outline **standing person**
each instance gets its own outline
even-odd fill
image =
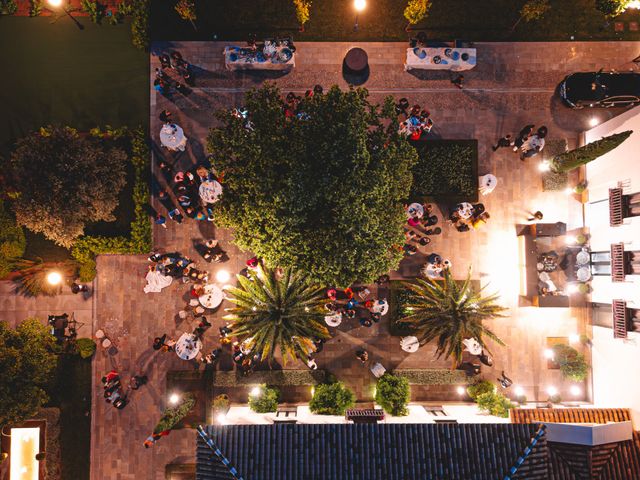
[[[166,218],[162,215],[161,214],[157,214],[154,221],[156,224],[162,226],[163,228],[167,228],[166,222]]]
[[[168,212],[169,218],[177,222],[178,224],[182,223],[183,219],[183,217],[179,210],[176,208]]]
[[[524,143],[529,137],[533,131],[534,127],[533,123],[524,127],[518,134],[514,142],[513,151],[517,152],[518,150]]]
[[[166,124],[172,123],[171,122],[172,118],[172,114],[169,110],[165,109],[160,113],[159,117],[160,121]]]
[[[499,148],[503,148],[511,146],[512,143],[510,134],[508,134],[496,141],[496,145],[492,146],[492,148],[494,152],[498,150]]]
[[[364,365],[368,359],[368,353],[366,350],[362,349],[356,351],[356,356]]]
[[[543,218],[543,214],[541,211],[537,211],[532,214],[532,217],[530,217],[529,216],[528,221],[541,221]]]
[[[307,361],[306,363],[308,367],[312,370],[317,370],[318,367],[315,361],[316,360],[312,358],[314,357],[309,356]]]
[[[487,212],[483,212],[472,221],[471,224],[474,229],[475,230],[479,229],[483,224],[487,223],[487,221],[490,217],[489,213]]]
[[[457,87],[459,89],[463,89],[464,75],[460,74],[458,74],[455,78],[451,80],[451,83]]]

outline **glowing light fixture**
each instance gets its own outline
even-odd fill
[[[173,405],[175,405],[179,403],[180,399],[180,395],[179,395],[176,393],[172,393],[169,398],[169,403]]]
[[[543,352],[544,357],[550,360],[553,360],[554,358],[554,353],[552,349],[546,348]]]
[[[457,394],[461,396],[465,394],[466,390],[463,386],[459,386],[456,388]]]
[[[260,395],[262,391],[260,387],[259,386],[254,386],[250,392],[250,395],[253,396],[258,396]]]
[[[544,172],[546,172],[550,170],[550,166],[549,162],[545,161],[543,161],[539,163],[538,167],[539,171]]]
[[[222,413],[220,413],[216,416],[216,420],[218,423],[223,425],[226,424],[226,415]]]
[[[599,123],[599,122],[598,118],[594,117],[592,117],[591,119],[590,117],[589,124],[592,128],[593,127],[597,126]]]
[[[546,390],[549,396],[554,396],[558,394],[558,389],[554,386],[548,386]]]
[[[516,386],[515,389],[515,393],[517,397],[520,397],[524,395],[524,389],[520,386]]]
[[[229,281],[230,277],[230,273],[228,271],[224,270],[219,270],[216,274],[216,278],[217,282],[221,283],[225,283]]]
[[[354,7],[357,12],[359,12],[363,11],[366,7],[366,0],[354,0]]]
[[[47,282],[51,285],[55,286],[60,284],[62,281],[62,276],[59,272],[55,271],[51,271],[53,272],[48,273],[46,279],[47,277]]]
[[[580,335],[576,333],[569,335],[569,342],[573,344],[578,343],[580,340]]]
[[[62,0],[47,0],[47,3],[52,7],[57,8],[61,6],[62,4]]]
[[[574,294],[578,292],[579,290],[579,288],[577,284],[573,283],[567,285],[567,293],[572,294]]]
[[[571,395],[576,396],[578,396],[582,394],[582,390],[579,386],[575,385],[573,385],[570,387],[570,391]]]
[[[569,235],[565,237],[565,242],[567,245],[571,245],[576,243],[577,240],[575,236]]]

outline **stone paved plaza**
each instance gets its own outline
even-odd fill
[[[543,390],[552,383],[561,387],[561,393],[567,393],[557,370],[548,370],[541,352],[548,337],[586,331],[584,309],[537,309],[520,302],[516,224],[525,222],[528,212],[542,210],[546,222],[569,221],[570,227],[580,226],[580,202],[562,193],[543,192],[536,161],[521,162],[509,150],[491,151],[492,142],[506,133],[515,134],[525,124],[547,125],[550,139],[566,139],[570,147],[575,147],[593,112],[572,111],[561,105],[554,89],[568,72],[630,67],[639,50],[638,43],[478,44],[478,67],[465,74],[466,86],[461,92],[452,85],[446,72],[407,74],[403,68],[405,44],[360,44],[369,54],[371,76],[365,85],[376,102],[389,95],[428,107],[435,124],[434,137],[453,139],[479,139],[480,174],[493,173],[499,178],[496,190],[481,200],[491,214],[490,222],[480,231],[460,233],[447,226],[420,255],[436,252],[452,260],[454,276],[460,278],[471,264],[474,278],[501,294],[501,302],[510,309],[509,317],[488,323],[509,346],[494,348],[495,366],[482,372],[492,380],[503,370],[524,389],[530,400],[547,398]],[[91,479],[96,480],[163,479],[166,463],[193,462],[195,432],[187,430],[175,431],[147,451],[142,445],[167,401],[166,373],[171,370],[193,370],[193,364],[179,360],[173,353],[158,354],[151,347],[153,337],[165,333],[175,338],[195,325],[175,315],[185,305],[188,286],[177,282],[160,293],[142,293],[148,263],[145,257],[110,255],[99,257],[93,329],[103,328],[116,344],[117,354],[98,351],[93,365],[94,377],[91,452]],[[228,72],[223,68],[222,43],[199,43],[155,44],[151,58],[151,79],[160,52],[176,49],[201,70],[193,94],[170,101],[151,92],[150,124],[156,165],[161,156],[182,167],[204,160],[207,129],[214,123],[213,110],[241,105],[244,92],[268,79],[277,83],[283,91],[301,93],[317,84],[347,86],[341,75],[342,58],[352,43],[298,43],[296,68],[289,74],[267,78],[262,74]],[[332,331],[333,337],[317,357],[318,368],[330,370],[356,390],[360,401],[371,401],[373,376],[353,357],[357,346],[364,345],[374,361],[381,361],[388,369],[448,367],[448,363],[433,358],[433,347],[424,347],[411,356],[400,350],[397,337],[389,337],[385,321],[368,329],[347,322]],[[220,267],[237,274],[251,255],[232,246],[232,233],[205,222],[186,220],[181,226],[171,222],[167,229],[155,228],[154,243],[157,251],[178,251],[199,260],[193,242],[217,237],[231,259],[222,265],[208,266],[212,274]],[[119,412],[103,402],[99,377],[113,366],[125,375],[147,374],[150,383],[132,394],[130,406]],[[174,156],[159,147],[159,111],[165,107],[171,110],[189,138],[188,151]],[[205,350],[217,345],[217,328],[222,322],[224,305],[208,317],[214,325],[205,338]],[[594,113],[602,120],[612,113],[600,110]],[[154,168],[154,181],[160,186],[164,181]],[[404,272],[402,267],[392,275],[400,279]],[[290,368],[305,368],[301,363]]]

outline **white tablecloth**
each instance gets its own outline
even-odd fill
[[[458,215],[459,213],[460,218],[465,220],[470,218],[473,214],[474,209],[472,204],[471,204],[467,202],[462,202],[457,209]]]
[[[229,70],[245,70],[249,69],[262,70],[292,70],[295,66],[295,52],[289,61],[285,62],[273,62],[270,58],[262,62],[253,61],[249,59],[239,58],[234,61],[230,58],[232,53],[237,53],[239,47],[229,46],[224,49],[223,53],[225,58],[225,67]]]
[[[202,342],[196,338],[196,336],[190,333],[184,332],[178,340],[175,345],[175,351],[178,357],[184,360],[191,360],[195,358],[202,348]]]
[[[469,70],[475,67],[476,63],[476,48],[423,48],[417,47],[417,52],[423,52],[427,55],[422,59],[414,53],[414,48],[408,48],[406,54],[405,70],[408,71],[413,69],[436,70],[447,70],[458,71]],[[461,59],[463,53],[469,54],[469,58],[466,61]],[[441,63],[434,63],[433,58],[437,56],[441,58]],[[450,50],[450,56],[445,55],[445,50]]]
[[[375,300],[371,308],[371,312],[376,313],[380,313],[382,316],[387,314],[389,309],[388,301],[384,300]]]
[[[487,195],[493,191],[497,184],[497,178],[492,174],[487,174],[479,178],[479,190],[483,195]]]
[[[218,201],[221,194],[223,190],[221,184],[214,180],[209,180],[201,183],[199,190],[199,194],[202,200],[206,203],[214,203]]]
[[[475,355],[480,355],[482,352],[482,348],[481,346],[475,338],[467,338],[462,341],[465,347],[465,351],[466,349],[470,354]]]
[[[164,288],[172,284],[172,277],[166,276],[161,273],[157,270],[153,270],[148,272],[145,278],[148,284],[143,289],[145,293],[155,293],[160,292]]]
[[[413,353],[417,352],[420,346],[419,342],[417,337],[413,336],[402,337],[400,344],[402,350],[409,353]]]
[[[161,128],[160,137],[161,144],[168,149],[175,151],[177,150],[184,151],[188,139],[185,137],[183,129],[179,126],[174,124],[166,124]]]
[[[416,217],[421,218],[424,216],[424,209],[422,205],[418,203],[413,203],[408,206],[407,210],[407,214],[408,218]]]
[[[199,297],[200,304],[206,308],[211,309],[215,308],[221,304],[224,298],[224,294],[221,288],[214,284],[209,284],[204,287],[205,293]]]
[[[332,327],[336,327],[340,325],[342,320],[342,315],[340,314],[332,314],[334,315],[329,315],[324,317],[325,322],[328,326]]]

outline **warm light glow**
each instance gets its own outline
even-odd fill
[[[261,389],[259,386],[254,386],[250,392],[251,397],[252,396],[256,396],[260,395],[262,390]]]
[[[565,238],[565,242],[567,245],[571,245],[576,243],[577,240],[575,236],[567,235]]]
[[[520,386],[516,386],[515,389],[515,393],[517,397],[520,397],[524,395],[524,389]]]
[[[580,335],[575,333],[569,335],[569,342],[573,344],[578,343],[580,340]]]
[[[364,10],[366,6],[366,0],[354,0],[354,6],[355,10],[359,12]]]
[[[580,387],[576,385],[572,385],[570,388],[570,391],[571,395],[576,396],[578,396],[582,394],[582,391]]]
[[[222,413],[219,413],[216,417],[217,424],[218,423],[223,425],[226,424],[226,415]]]
[[[574,191],[571,187],[567,187],[565,190],[565,194],[568,196],[572,195],[574,192]]]
[[[558,389],[554,386],[549,386],[546,390],[549,396],[554,396],[558,394]]]
[[[578,292],[579,290],[579,288],[577,284],[573,283],[569,284],[568,284],[566,289],[568,294],[574,294]]]
[[[544,349],[543,353],[545,358],[552,360],[554,357],[554,353],[552,349],[546,348],[548,349]]]
[[[55,271],[53,271],[47,274],[47,282],[51,285],[55,286],[60,284],[62,280],[62,276],[59,272]]]
[[[19,480],[39,480],[39,469],[38,462],[35,457],[40,451],[40,428],[11,428],[10,456],[10,471],[9,478]]]
[[[550,166],[549,162],[545,161],[543,161],[539,163],[538,167],[539,171],[544,172],[546,172],[550,170]]]
[[[627,6],[628,8],[635,9],[640,9],[640,0],[632,0]]]
[[[62,0],[47,0],[47,3],[51,6],[56,8],[61,6],[62,4]]]
[[[312,398],[315,393],[315,387],[312,386],[310,389],[311,394]]]
[[[219,270],[216,274],[216,280],[220,283],[225,283],[229,281],[230,277],[230,275],[228,271],[224,270]]]
[[[462,396],[463,395],[465,394],[466,390],[463,386],[458,386],[456,389],[457,393]]]
[[[589,121],[589,125],[592,127],[598,126],[599,122],[598,118],[594,117],[592,117]]]
[[[180,399],[180,395],[176,394],[178,393],[174,393],[170,395],[169,399],[169,403],[173,405],[175,405],[179,403]]]

